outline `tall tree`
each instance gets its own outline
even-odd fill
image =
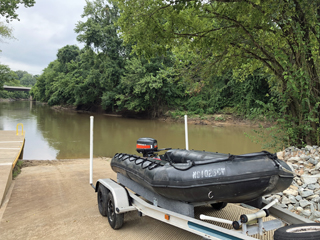
[[[0,90],[4,88],[3,87],[4,84],[7,80],[7,78],[10,72],[10,68],[8,66],[4,65],[1,64],[0,67]]]
[[[30,86],[30,87],[35,85],[36,81],[36,80],[33,75],[26,73],[28,74],[24,74],[22,78],[20,80],[21,85],[26,86]]]
[[[28,74],[28,72],[26,71],[20,70],[19,70],[15,71],[15,72],[17,76],[18,81],[19,80],[26,74]]]
[[[86,82],[91,84],[87,85],[97,89],[91,91],[95,92],[94,96],[101,96],[100,101],[102,98],[102,106],[105,108],[111,108],[115,103],[114,98],[116,94],[115,90],[119,83],[124,70],[125,60],[129,53],[128,47],[122,45],[122,41],[117,32],[120,28],[114,24],[117,20],[119,16],[119,10],[117,5],[107,0],[100,0],[90,1],[86,0],[86,4],[82,17],[87,19],[83,22],[79,21],[76,26],[75,32],[78,33],[77,40],[86,44],[86,48],[88,48],[95,52],[96,56],[94,60],[93,68],[95,69],[91,76],[92,80]]]
[[[120,17],[119,22],[124,40],[128,42],[136,43],[135,48],[136,52],[151,55],[157,52],[165,52],[170,47],[185,44],[194,49],[200,49],[210,61],[213,71],[218,73],[223,71],[227,68],[232,68],[235,76],[243,78],[262,67],[275,77],[271,80],[275,86],[276,84],[282,107],[279,112],[273,112],[272,116],[276,117],[283,143],[290,145],[319,144],[320,81],[319,73],[320,69],[319,60],[320,38],[320,1],[306,0],[271,0],[267,1],[253,0],[211,0],[207,1],[193,0],[164,1],[160,0],[118,0],[120,8],[123,12]]]
[[[66,45],[66,46],[58,50],[57,56],[57,60],[60,62],[61,66],[61,71],[66,72],[66,74],[68,70],[67,67],[67,63],[71,62],[72,60],[75,61],[77,57],[80,53],[80,50],[78,46],[74,45]]]

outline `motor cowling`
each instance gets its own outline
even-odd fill
[[[143,157],[148,157],[154,155],[154,152],[158,151],[158,145],[157,140],[156,140],[152,138],[139,138],[137,141],[136,149],[138,153],[142,153],[143,155]]]

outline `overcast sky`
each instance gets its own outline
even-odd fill
[[[15,20],[10,24],[13,28],[13,36],[17,39],[4,39],[5,42],[0,42],[0,48],[2,51],[0,54],[0,63],[9,66],[13,71],[22,70],[34,75],[41,74],[43,69],[47,67],[50,62],[56,59],[57,50],[65,46],[74,44],[80,47],[84,46],[76,41],[77,34],[74,31],[75,25],[78,21],[82,20],[81,15],[86,4],[85,0],[36,0],[35,5],[30,8],[20,7],[17,12],[19,15],[20,21]],[[1,22],[4,18],[0,18]]]

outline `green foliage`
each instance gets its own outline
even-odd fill
[[[66,45],[66,46],[58,50],[57,57],[58,62],[59,61],[61,70],[59,71],[63,72],[68,73],[67,63],[70,63],[71,61],[75,61],[77,57],[80,53],[80,50],[78,46],[74,45]]]
[[[77,23],[75,30],[78,34],[77,40],[86,44],[84,48],[80,50],[77,46],[66,46],[58,50],[57,59],[50,64],[37,79],[36,85],[32,88],[31,93],[34,99],[46,102],[50,105],[65,104],[73,104],[80,108],[89,109],[93,106],[100,106],[107,111],[115,111],[143,113],[151,117],[160,116],[169,109],[175,109],[172,113],[173,117],[183,115],[187,112],[191,114],[197,114],[201,117],[208,113],[213,114],[227,107],[236,108],[243,113],[250,114],[250,109],[261,106],[256,104],[255,100],[259,100],[265,103],[269,102],[265,94],[270,92],[266,77],[260,75],[259,70],[246,77],[246,81],[242,84],[231,70],[227,71],[220,76],[213,72],[210,65],[211,57],[204,58],[200,51],[194,52],[190,51],[187,45],[183,45],[170,51],[166,51],[164,55],[158,55],[148,59],[142,55],[138,57],[134,54],[129,55],[132,45],[124,45],[118,33],[119,27],[114,24],[119,17],[119,10],[116,4],[101,0],[96,1],[87,1],[83,16],[87,21]]]
[[[175,74],[171,67],[173,63],[171,55],[166,57],[159,57],[153,58],[147,61],[143,58],[139,59],[137,57],[127,61],[126,71],[120,82],[119,87],[121,93],[116,96],[117,100],[116,103],[120,110],[125,109],[137,112],[148,112],[149,116],[155,117],[162,115],[166,108],[174,106],[177,102],[177,98],[181,97],[183,91],[176,83],[173,78]]]
[[[230,71],[221,76],[213,76],[204,82],[191,89],[188,90],[189,97],[185,104],[185,108],[190,112],[197,114],[213,114],[221,111],[226,108],[233,109],[233,113],[237,113],[243,116],[256,118],[260,115],[255,114],[255,109],[261,108],[261,104],[258,102],[267,103],[273,95],[268,84],[268,78],[260,75],[258,71],[246,78],[245,81],[241,82],[236,78],[233,77],[232,71]]]
[[[4,23],[0,22],[0,37],[3,38],[13,38],[12,35],[12,28]]]
[[[224,116],[216,116],[215,119],[215,121],[225,121],[226,120]]]
[[[22,160],[18,160],[13,170],[12,174],[12,178],[15,179],[21,172],[21,170],[23,166],[23,162]]]
[[[18,19],[19,21],[18,15],[16,12],[16,11],[19,7],[20,4],[24,4],[25,7],[30,7],[34,6],[35,2],[35,0],[3,0],[1,1],[0,10],[0,14],[1,16],[6,18],[8,20],[6,21],[11,21],[15,19]]]
[[[2,90],[3,89],[3,85],[12,86],[20,86],[22,85],[19,79],[19,77],[17,73],[11,70],[8,66],[0,64],[0,98],[20,99],[25,99],[29,97],[29,93],[25,92],[10,91]],[[30,77],[33,78],[32,75],[31,75],[26,72],[24,73],[28,75],[30,75]],[[23,71],[17,71],[19,73]]]
[[[18,70],[16,71],[15,72],[17,76],[17,79],[20,80],[25,74],[29,74],[28,73],[27,71]]]
[[[31,87],[35,85],[36,81],[36,80],[32,75],[27,73],[28,74],[24,74],[24,75],[20,80],[20,84],[24,86]]]
[[[224,75],[227,70],[232,69],[233,77],[242,81],[253,75],[256,70],[262,68],[273,77],[268,80],[279,98],[277,103],[268,109],[274,109],[271,119],[277,119],[277,128],[285,137],[283,144],[301,146],[305,144],[317,144],[319,124],[320,80],[319,73],[320,21],[319,11],[320,5],[318,1],[293,0],[247,1],[243,0],[225,1],[215,0],[211,1],[189,0],[173,1],[169,2],[157,0],[118,0],[119,6],[122,11],[118,23],[121,28],[121,34],[126,43],[134,44],[134,50],[139,54],[144,54],[148,56],[166,52],[170,48],[180,48],[186,46],[196,52],[200,52],[206,69],[213,75]],[[195,81],[196,86],[203,86],[200,81]],[[248,105],[252,104],[243,99],[242,104]]]
[[[20,4],[24,4],[25,7],[31,7],[35,4],[35,0],[2,0],[0,6],[0,15],[5,18],[6,18],[6,23],[8,23],[13,20],[15,19],[19,20],[18,15],[16,11],[19,7]],[[12,28],[7,25],[4,23],[0,22],[0,37],[3,38],[13,38],[12,33]]]
[[[9,67],[5,65],[0,64],[0,90],[4,88],[3,87],[4,83],[10,81],[12,78],[11,71]]]
[[[27,99],[29,98],[29,94],[27,92],[13,91],[0,90],[0,98],[7,99]]]

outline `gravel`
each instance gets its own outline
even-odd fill
[[[302,216],[311,220],[318,221],[320,220],[320,162],[320,147],[308,145],[304,148],[289,147],[283,151],[277,153],[278,158],[285,161],[291,168],[295,175],[291,186],[282,193],[271,194],[263,197],[268,201],[275,199],[279,200],[278,206],[282,207]]]

